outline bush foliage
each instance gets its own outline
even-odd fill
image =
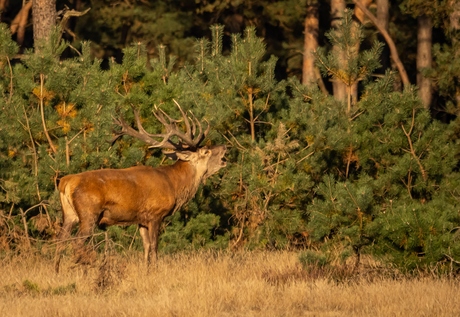
[[[252,28],[232,36],[232,48],[229,54],[222,54],[223,26],[212,27],[212,40],[200,39],[195,42],[196,62],[176,68],[173,57],[167,57],[161,45],[157,59],[147,60],[144,45],[137,44],[125,49],[122,64],[112,63],[106,71],[101,69],[100,61],[92,57],[87,43],[80,48],[76,58],[60,59],[66,44],[51,40],[46,50],[39,54],[29,51],[16,61],[17,48],[3,24],[0,31],[1,110],[0,147],[0,249],[16,248],[24,235],[31,242],[53,239],[60,208],[56,188],[59,178],[68,174],[100,168],[121,168],[140,164],[153,165],[168,164],[160,153],[126,136],[112,143],[114,128],[113,117],[121,116],[133,122],[132,106],[139,109],[145,129],[152,132],[161,131],[152,114],[153,106],[160,107],[173,116],[178,115],[173,99],[213,126],[206,144],[229,144],[228,165],[220,174],[209,179],[188,205],[165,221],[159,248],[164,252],[200,248],[309,248],[323,264],[369,253],[409,271],[422,267],[435,267],[447,272],[459,266],[460,250],[457,240],[459,224],[459,127],[456,119],[448,124],[435,121],[423,107],[413,87],[400,91],[395,90],[392,72],[377,80],[369,76],[378,65],[379,45],[363,53],[343,71],[361,75],[361,95],[352,108],[322,93],[315,87],[302,86],[295,78],[278,82],[274,76],[276,57],[266,57],[264,44]],[[110,228],[110,233],[119,243],[121,249],[141,247],[135,226],[128,229]],[[318,52],[321,62],[334,64],[333,53]]]

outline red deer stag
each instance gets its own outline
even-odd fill
[[[200,147],[210,128],[209,124],[204,132],[198,119],[192,114],[192,118],[188,118],[177,102],[174,100],[182,115],[182,120],[174,120],[161,110],[155,109],[154,114],[158,121],[162,123],[165,129],[165,134],[150,134],[143,128],[138,110],[133,108],[137,130],[130,126],[123,118],[115,119],[115,123],[122,128],[115,139],[123,135],[129,135],[149,144],[151,148],[158,148],[173,150],[177,160],[174,164],[160,167],[138,166],[122,169],[105,169],[89,171],[63,177],[58,185],[63,215],[63,224],[57,238],[60,242],[56,249],[55,270],[59,273],[59,264],[64,247],[62,241],[70,238],[70,233],[75,224],[80,223],[77,235],[76,249],[83,248],[86,240],[91,234],[96,224],[102,228],[113,225],[126,225],[137,224],[142,238],[144,250],[144,259],[148,268],[152,258],[156,260],[159,230],[163,218],[179,209],[195,195],[200,183],[226,166],[225,158],[226,146]],[[183,123],[186,132],[179,130],[178,123]]]

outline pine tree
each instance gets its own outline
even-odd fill
[[[324,252],[317,259],[324,258],[331,263],[355,255],[355,261],[359,261],[361,253],[371,253],[408,271],[435,266],[441,271],[447,271],[451,265],[456,266],[458,251],[455,245],[455,227],[459,220],[458,213],[454,212],[458,205],[456,193],[448,198],[447,192],[452,193],[458,176],[456,169],[458,155],[456,131],[456,124],[445,125],[431,118],[413,87],[402,92],[394,91],[393,74],[387,73],[384,77],[374,82],[367,79],[360,99],[350,114],[341,104],[291,82],[297,101],[291,102],[306,118],[290,117],[291,125],[301,125],[299,139],[303,132],[308,146],[311,155],[303,162],[311,178],[316,183],[315,196],[307,208],[309,217],[308,234],[314,247]],[[346,69],[337,68],[336,57],[331,53],[328,57],[318,54],[324,69],[336,69],[331,74],[340,74],[345,78],[369,78],[368,70],[377,68],[380,50],[377,43],[372,50],[366,51]],[[372,67],[364,66],[358,59],[364,57],[365,63]],[[344,40],[330,36],[331,40]]]
[[[331,76],[333,80],[341,83],[346,86],[347,113],[351,115],[352,105],[356,102],[352,100],[353,92],[353,88],[361,81],[372,74],[372,72],[380,66],[379,61],[374,57],[380,55],[383,45],[378,42],[374,42],[371,50],[361,53],[358,51],[363,38],[362,27],[358,26],[353,20],[352,11],[345,11],[344,16],[338,30],[332,30],[326,33],[326,36],[336,50],[326,55],[323,49],[319,49],[316,55],[318,65],[324,75]],[[341,101],[343,99],[337,98]]]
[[[231,246],[241,246],[245,244],[250,247],[271,246],[281,247],[292,243],[304,224],[303,211],[296,208],[295,188],[301,183],[301,179],[291,177],[295,167],[291,162],[290,155],[297,150],[297,141],[289,139],[289,131],[278,119],[276,114],[286,106],[287,98],[283,82],[279,83],[274,79],[275,57],[266,58],[265,46],[261,38],[256,37],[254,28],[247,28],[242,36],[238,34],[232,35],[232,47],[228,55],[223,53],[222,41],[224,32],[222,25],[212,26],[211,32],[213,36],[211,41],[204,39],[198,40],[196,44],[197,59],[195,65],[187,65],[182,72],[189,78],[183,91],[181,99],[184,105],[194,107],[194,112],[206,118],[219,134],[213,134],[209,141],[220,142],[230,142],[232,146],[228,158],[235,163],[227,167],[221,181],[213,184],[212,189],[207,186],[203,190],[221,198],[220,211],[214,209],[226,223],[234,224],[235,228],[228,228],[232,233]],[[285,204],[291,205],[289,212],[283,212]]]
[[[325,265],[349,259],[354,255],[357,264],[361,254],[368,253],[408,270],[435,267],[441,273],[457,270],[460,256],[456,238],[459,219],[458,122],[452,119],[448,125],[435,120],[423,106],[414,87],[409,87],[402,92],[394,90],[394,74],[388,72],[378,80],[370,75],[378,66],[380,47],[378,43],[351,59],[345,68],[338,67],[337,56],[320,51],[317,55],[325,75],[341,76],[349,83],[360,81],[360,97],[352,108],[321,92],[317,87],[302,85],[295,77],[283,82],[275,79],[276,58],[267,56],[266,47],[254,28],[247,28],[244,34],[233,34],[231,50],[224,51],[224,28],[218,25],[211,27],[212,38],[195,40],[195,61],[178,68],[175,56],[168,56],[165,46],[158,46],[158,56],[149,60],[144,44],[137,43],[125,48],[121,62],[102,66],[102,60],[92,58],[89,43],[73,49],[78,56],[66,59],[61,57],[68,46],[55,33],[39,55],[29,50],[21,60],[11,62],[18,49],[6,27],[0,26],[0,63],[2,95],[0,99],[2,128],[0,135],[0,211],[16,230],[14,234],[0,221],[0,233],[7,233],[9,244],[21,243],[17,237],[31,235],[39,239],[52,237],[51,225],[60,208],[55,188],[60,176],[90,169],[127,167],[142,164],[157,166],[170,163],[162,154],[131,138],[125,137],[113,141],[113,117],[122,116],[134,125],[133,108],[138,109],[145,129],[153,134],[162,130],[152,115],[152,108],[159,107],[175,117],[179,115],[174,99],[212,127],[205,144],[229,144],[228,165],[219,176],[210,178],[189,204],[166,220],[160,246],[165,253],[184,249],[237,247],[254,248],[311,248],[305,259]],[[128,235],[121,229],[112,226],[109,232],[125,249],[140,246],[135,227],[128,228]],[[331,32],[330,39],[339,41],[346,48],[352,37],[337,38]],[[350,25],[344,19],[341,34],[348,34]],[[44,219],[48,229],[39,230],[38,221]]]

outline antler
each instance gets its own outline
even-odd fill
[[[151,148],[159,148],[175,150],[182,150],[187,149],[192,151],[197,149],[208,133],[210,129],[209,123],[204,133],[200,122],[191,111],[190,113],[192,118],[187,117],[187,116],[177,101],[173,99],[174,102],[181,112],[182,120],[177,120],[172,118],[161,109],[155,107],[155,111],[153,113],[157,119],[165,127],[165,133],[159,134],[152,134],[147,132],[142,125],[142,124],[138,110],[131,105],[134,114],[137,130],[132,127],[122,117],[114,118],[114,123],[121,127],[121,131],[118,132],[112,141],[112,143],[117,139],[123,135],[128,135],[138,139],[150,145]],[[186,130],[185,132],[180,131],[177,124],[182,121],[184,122]],[[170,139],[175,135],[179,140],[177,143]],[[155,138],[162,138],[161,141],[156,140]],[[198,135],[195,135],[197,131],[198,129]]]

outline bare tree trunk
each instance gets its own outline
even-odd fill
[[[380,25],[384,30],[389,31],[389,0],[376,0],[377,12],[377,19]],[[387,44],[382,51],[381,61],[383,72],[390,67],[390,51]],[[379,41],[385,42],[383,36],[379,33]]]
[[[7,7],[7,0],[0,0],[0,13],[3,13],[4,12],[6,7]],[[3,19],[3,16],[2,17]]]
[[[452,34],[451,39],[452,37],[452,45],[455,49],[455,47],[460,48],[459,34],[460,30],[460,1],[456,0],[450,0],[450,7],[452,8],[452,12],[450,14],[450,27]],[[460,117],[460,87],[457,87],[455,95],[456,105],[457,109],[457,113]],[[458,48],[455,52],[455,58],[457,59],[460,54],[460,50]]]
[[[432,98],[432,94],[431,79],[425,77],[420,71],[424,68],[430,68],[432,65],[432,53],[431,49],[432,45],[432,21],[430,17],[424,15],[419,17],[418,18],[417,45],[417,84],[419,88],[419,94],[425,107],[425,108],[429,109],[431,102]]]
[[[352,30],[353,34],[352,36],[357,38],[359,36],[356,34],[359,30],[359,22],[364,25],[366,22],[366,16],[364,12],[357,6],[356,6],[354,10],[354,15],[359,21],[354,20],[352,24]],[[347,87],[349,89],[348,93],[352,105],[356,104],[358,99],[358,83],[357,81],[353,83],[352,82],[351,86]],[[360,46],[361,42],[357,40],[351,52],[354,55],[350,58],[357,58],[360,50]],[[372,0],[359,0],[363,6],[368,7],[372,2]]]
[[[345,0],[331,0],[331,24],[332,28],[337,29],[341,19],[343,18],[343,15],[346,8]],[[333,80],[333,94],[335,99],[342,101],[346,101],[347,97],[347,89],[346,85],[342,82],[338,80]],[[338,46],[334,46],[333,51],[339,59],[339,65],[343,65],[346,57],[343,51]]]
[[[317,73],[315,69],[315,58],[313,52],[317,50],[318,46],[319,19],[318,12],[318,3],[307,5],[307,14],[305,20],[304,31],[305,35],[304,40],[303,70],[302,77],[302,83],[305,85],[310,85],[314,83],[318,80]]]
[[[33,21],[33,29],[34,41],[35,45],[40,41],[49,39],[54,26],[56,25],[56,0],[31,0],[33,3],[32,7]]]
[[[376,4],[377,8],[376,13],[376,17],[381,28],[387,32],[389,31],[389,13],[390,7],[389,0],[376,0]],[[391,68],[397,70],[397,66],[395,62],[391,58],[391,51],[387,42],[383,48],[380,60],[382,73]],[[402,91],[402,83],[399,77],[395,77],[394,86],[395,91]],[[385,43],[385,39],[381,32],[378,36],[379,41]]]
[[[339,65],[344,71],[347,67],[348,60],[352,60],[357,58],[359,54],[361,41],[357,38],[359,38],[360,27],[359,23],[365,24],[365,15],[363,11],[356,5],[354,12],[356,18],[351,21],[351,33],[352,38],[356,39],[352,45],[346,52],[341,52],[341,60],[339,61]],[[352,105],[356,104],[358,99],[358,81],[354,80],[343,83],[346,85],[347,109],[347,111],[350,115]],[[367,7],[373,0],[358,0],[363,6]]]

